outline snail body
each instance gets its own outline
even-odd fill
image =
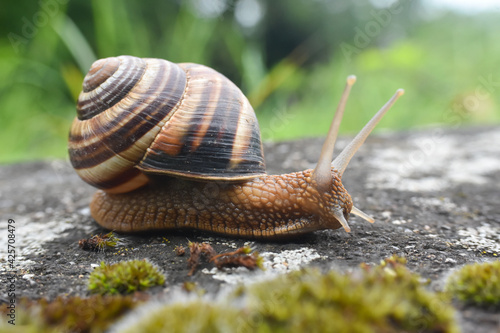
[[[77,116],[72,125],[69,141],[69,155],[74,168],[83,180],[99,189],[91,200],[91,214],[97,222],[105,228],[126,232],[188,228],[204,230],[229,235],[256,238],[284,237],[325,229],[336,229],[341,227],[350,232],[347,221],[351,212],[373,222],[372,218],[353,206],[351,198],[340,181],[344,171],[353,155],[388,109],[403,92],[399,90],[332,163],[333,147],[347,97],[355,78],[350,76],[316,168],[283,175],[267,175],[257,119],[246,97],[233,83],[221,74],[203,65],[191,64],[176,64],[160,59],[144,59],[126,56],[96,60],[85,78],[77,107]]]
[[[103,191],[97,191],[92,200],[92,216],[106,228],[129,232],[143,231],[154,229],[172,229],[191,228],[229,235],[259,238],[277,236],[291,236],[317,230],[338,228],[342,225],[335,219],[331,219],[327,207],[334,205],[340,200],[345,206],[345,212],[349,211],[352,206],[351,198],[337,178],[333,189],[320,194],[314,186],[309,186],[312,182],[312,169],[283,175],[263,176],[242,182],[232,183],[211,183],[195,182],[172,178],[125,194],[109,194]]]

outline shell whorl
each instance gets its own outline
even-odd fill
[[[266,174],[259,129],[256,117],[247,99],[235,85],[221,74],[205,66],[193,64],[176,64],[160,59],[144,59],[128,56],[96,60],[85,78],[77,106],[77,116],[72,125],[69,141],[69,153],[72,164],[82,179],[94,186],[113,193],[127,192],[137,188],[148,182],[147,174],[163,174],[204,179],[217,179],[232,180],[253,178]]]

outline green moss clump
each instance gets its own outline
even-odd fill
[[[16,326],[7,327],[0,324],[0,332],[15,332],[11,329],[21,327],[19,332],[83,332],[81,333],[89,332],[96,333],[105,331],[110,325],[124,314],[136,306],[140,302],[134,300],[129,296],[100,296],[96,295],[87,298],[73,297],[64,298],[59,297],[52,301],[47,301],[45,298],[38,301],[25,301],[20,304],[16,312]]]
[[[115,321],[125,313],[137,305],[137,302],[134,302],[131,297],[115,296],[99,296],[95,295],[87,298],[74,297],[68,298],[58,298],[48,303],[45,299],[40,301],[40,314],[45,324],[52,328],[58,328],[65,332],[103,332]]]
[[[146,332],[161,331],[167,327],[171,332],[206,332],[210,331],[227,332],[241,331],[246,332],[377,332],[458,332],[453,309],[447,301],[426,290],[419,276],[410,272],[406,267],[404,258],[393,257],[384,261],[377,267],[362,266],[362,269],[352,274],[341,274],[333,271],[323,274],[316,270],[309,269],[284,275],[269,281],[239,288],[223,302],[209,303],[200,301],[181,305],[166,305],[153,311],[138,320],[134,320],[135,326],[127,326],[128,332],[135,332],[139,328]]]
[[[296,272],[278,278],[273,281],[252,286],[245,291],[251,310],[263,319],[257,321],[246,321],[247,329],[251,330],[280,332],[299,331],[402,332],[457,332],[453,308],[434,294],[426,290],[421,282],[421,278],[407,269],[403,258],[391,257],[374,268],[362,264],[362,274],[340,274],[334,271],[323,274],[314,270]]]
[[[10,312],[7,308],[7,304],[0,304],[0,313],[2,320],[0,320],[0,333],[12,333],[16,332],[31,333],[51,333],[54,331],[47,329],[39,315],[35,315],[28,309],[31,303],[31,301],[26,298],[22,297],[17,299],[15,312],[15,316],[14,318],[7,316]],[[8,322],[13,319],[16,319],[13,321],[14,325]]]
[[[466,265],[456,272],[451,275],[447,282],[445,290],[453,297],[458,299],[467,304],[483,307],[488,307],[500,309],[500,261],[493,261],[495,262],[479,263]]]
[[[119,327],[115,327],[115,332],[131,333],[140,332],[144,333],[167,332],[175,333],[194,332],[217,332],[226,333],[240,332],[239,328],[241,324],[244,313],[240,310],[231,307],[218,304],[212,304],[202,301],[195,301],[187,304],[172,304],[156,309],[148,310],[141,318],[137,318],[124,322]]]
[[[141,260],[132,260],[109,265],[102,262],[100,266],[93,271],[90,276],[88,286],[89,290],[93,293],[97,293],[102,295],[107,294],[124,294],[147,289],[154,286],[163,285],[165,281],[165,276],[154,265],[147,261]]]

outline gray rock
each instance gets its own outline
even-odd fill
[[[347,270],[357,267],[361,262],[376,263],[394,253],[407,257],[409,268],[434,281],[440,281],[455,267],[500,256],[500,127],[445,130],[438,128],[404,134],[382,134],[371,136],[353,160],[344,175],[343,183],[352,196],[356,206],[375,217],[376,221],[373,225],[353,216],[350,221],[352,232],[348,234],[341,229],[316,232],[283,242],[271,241],[267,242],[230,238],[193,231],[157,233],[138,235],[119,235],[124,243],[115,250],[96,253],[83,251],[78,246],[78,240],[105,231],[95,223],[89,213],[88,206],[93,189],[78,178],[67,161],[49,161],[0,166],[0,227],[2,240],[6,240],[7,220],[14,219],[16,228],[16,260],[14,270],[18,273],[17,294],[33,298],[47,297],[52,299],[59,295],[87,295],[86,280],[93,267],[102,261],[113,262],[126,259],[147,258],[162,268],[167,274],[166,294],[188,280],[186,257],[177,257],[173,250],[176,245],[186,245],[187,241],[208,242],[218,251],[227,251],[248,244],[264,255],[267,271],[248,272],[244,269],[218,271],[205,263],[191,279],[211,293],[216,293],[235,283],[257,281],[308,265],[318,266],[323,269]],[[308,139],[291,142],[264,144],[269,173],[283,173],[314,166],[322,144],[322,139]],[[498,328],[498,314],[475,309],[459,309],[463,332],[490,332]],[[6,259],[7,249],[4,244],[0,249],[0,274],[2,279],[12,271]],[[336,153],[348,143],[349,139],[340,138]],[[7,298],[3,290],[0,297]]]

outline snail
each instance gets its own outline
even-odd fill
[[[74,169],[83,180],[99,189],[94,195],[90,205],[91,215],[102,227],[120,232],[129,232],[189,228],[248,238],[280,238],[308,233],[316,230],[344,228],[347,232],[351,230],[347,222],[351,213],[373,223],[374,219],[354,206],[341,181],[342,176],[350,160],[382,117],[404,91],[400,88],[341,153],[333,160],[333,150],[347,98],[356,78],[349,76],[317,165],[314,169],[279,175],[267,175],[258,123],[251,105],[238,87],[223,75],[206,66],[189,63],[176,64],[160,59],[120,56],[96,60],[85,77],[77,105],[77,116],[73,121],[69,137],[69,156]]]

